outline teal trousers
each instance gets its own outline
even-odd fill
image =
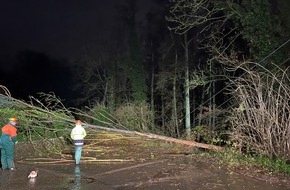
[[[4,170],[6,169],[10,169],[14,167],[14,142],[11,140],[9,135],[3,135],[0,137],[1,139],[1,161],[2,169]]]
[[[82,153],[82,146],[78,145],[76,146],[75,147],[75,162],[76,164],[80,164],[80,161]]]

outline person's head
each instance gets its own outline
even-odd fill
[[[9,123],[13,125],[17,125],[18,123],[18,118],[14,117],[10,117],[12,118],[9,118]]]
[[[76,126],[82,126],[82,124],[81,120],[76,120]]]

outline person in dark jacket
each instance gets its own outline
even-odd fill
[[[7,169],[10,170],[15,170],[14,159],[14,144],[18,142],[17,139],[17,131],[16,126],[18,123],[18,119],[16,118],[10,118],[9,121],[9,123],[2,127],[2,134],[0,138],[1,157],[1,161],[2,169],[3,171]]]

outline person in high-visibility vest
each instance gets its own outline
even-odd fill
[[[77,165],[80,164],[80,161],[82,153],[82,147],[84,143],[84,139],[86,135],[86,131],[82,125],[82,122],[80,120],[76,120],[76,124],[74,128],[72,129],[71,134],[71,139],[73,140],[75,147],[75,152],[74,159],[75,157],[75,162]]]
[[[15,169],[14,160],[14,145],[18,142],[17,137],[17,131],[16,126],[18,123],[18,119],[16,118],[10,118],[9,121],[9,123],[2,127],[2,134],[0,138],[1,156],[1,161],[2,169],[3,171],[8,169],[9,170],[17,170]]]

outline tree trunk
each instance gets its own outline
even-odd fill
[[[154,79],[155,75],[154,64],[153,65],[154,59],[154,53],[152,53],[152,59],[151,57],[152,61],[151,59],[152,63],[152,67],[151,80],[151,122],[152,120],[151,125],[151,129],[154,129],[155,127],[155,113],[154,109],[155,111],[154,96]]]
[[[164,96],[165,95],[161,94],[161,112],[162,126],[162,131],[165,131],[165,117],[164,119],[165,114],[164,101]]]
[[[192,146],[200,148],[208,149],[218,151],[222,151],[225,149],[222,147],[209,144],[199,143],[198,142],[185,140],[173,138],[159,135],[154,134],[146,133],[135,132],[135,134],[137,134],[141,136],[145,136],[145,137],[157,139],[162,140],[169,142],[173,142],[175,143],[182,144],[190,146]]]
[[[213,75],[212,61],[210,64],[210,81],[211,79],[209,91],[210,92],[209,96],[210,96],[209,115],[209,129],[213,130],[215,126],[215,98],[216,100],[215,95],[215,83]]]
[[[210,61],[210,80],[211,82],[209,84],[209,99],[210,99],[208,108],[209,110],[208,126],[209,129],[212,129],[212,64]]]
[[[172,142],[180,144],[183,144],[188,146],[192,146],[200,148],[208,149],[216,151],[222,151],[225,149],[222,147],[218,146],[209,144],[199,143],[194,141],[190,141],[186,140],[178,139],[170,137],[158,135],[150,133],[142,133],[135,131],[123,130],[114,128],[110,128],[94,125],[86,124],[87,126],[93,129],[99,129],[109,131],[113,131],[118,133],[133,134],[133,135],[136,134],[137,135],[155,139],[163,140],[168,142]]]
[[[203,86],[202,91],[201,99],[201,103],[199,109],[199,115],[198,122],[198,126],[201,126],[202,122],[202,114],[204,102],[205,92],[205,86]]]
[[[176,88],[177,72],[176,73],[177,66],[178,56],[176,51],[175,54],[175,70],[173,80],[173,102],[172,100],[173,106],[173,112],[172,110],[173,114],[171,115],[173,115],[172,119],[174,123],[174,126],[176,133],[177,136],[179,139],[180,135],[178,121],[177,109],[177,105]]]
[[[189,61],[188,48],[188,44],[187,33],[185,33],[184,36],[184,44],[185,52],[184,57],[185,55],[185,113],[185,123],[187,138],[189,139],[191,135],[191,131],[190,114],[190,105],[189,88]]]
[[[216,116],[215,114],[216,102],[215,87],[215,82],[213,79],[212,86],[212,95],[213,93],[212,102],[212,128],[211,128],[212,130],[215,129]]]

